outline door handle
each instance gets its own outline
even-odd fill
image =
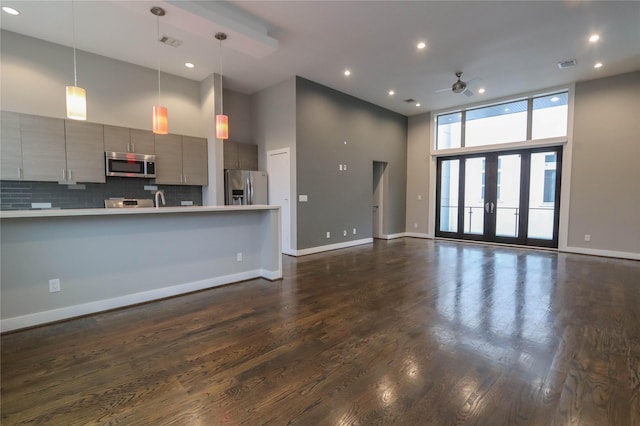
[[[495,205],[492,201],[490,204],[491,204],[491,209],[490,213],[493,214],[494,212]]]
[[[490,209],[489,207],[490,203],[488,202],[486,202],[484,208],[485,206],[485,211],[486,213],[490,213]]]

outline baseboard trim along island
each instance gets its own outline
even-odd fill
[[[1,295],[0,330],[4,332],[112,309],[259,277],[273,280],[282,279],[282,265],[280,227],[280,208],[276,206],[214,206],[210,207],[177,207],[122,209],[101,209],[6,211],[0,212],[1,228]],[[55,291],[59,279],[60,291]]]

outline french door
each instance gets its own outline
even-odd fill
[[[472,154],[439,158],[437,162],[437,191],[436,236],[472,240],[549,247],[557,247],[558,239],[559,207],[562,147],[553,147],[512,151]]]

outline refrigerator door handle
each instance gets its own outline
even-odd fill
[[[250,204],[252,205],[254,204],[253,181],[253,180],[251,176],[250,175],[249,182],[249,186],[250,200]]]

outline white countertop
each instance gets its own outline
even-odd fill
[[[87,216],[103,216],[144,214],[191,213],[214,212],[248,211],[265,210],[278,210],[280,206],[256,205],[232,205],[230,206],[195,206],[148,208],[111,208],[75,209],[54,209],[32,210],[4,211],[0,211],[0,219],[21,218],[60,217]]]

